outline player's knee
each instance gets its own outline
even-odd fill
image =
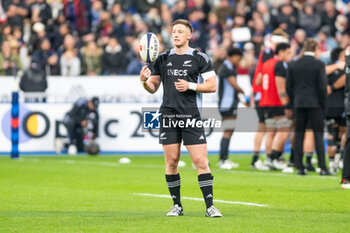
[[[207,159],[199,158],[195,158],[197,159],[193,159],[193,163],[197,169],[201,169],[204,170],[208,168],[208,163]]]
[[[233,134],[233,130],[225,130],[223,136],[225,138],[231,138]]]
[[[178,165],[179,159],[167,159],[166,162],[166,166],[171,169],[176,169]]]

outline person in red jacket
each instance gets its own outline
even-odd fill
[[[283,152],[285,144],[288,138],[290,129],[292,122],[285,114],[285,105],[288,104],[288,97],[286,93],[286,82],[288,65],[286,64],[289,60],[291,52],[290,45],[286,43],[281,43],[276,46],[275,56],[264,63],[262,71],[262,79],[260,84],[262,92],[262,95],[259,104],[265,108],[265,122],[268,134],[268,137],[271,137],[271,150],[269,157],[272,167],[276,169],[282,169],[286,167],[284,161],[278,161]]]
[[[262,68],[264,63],[271,58],[273,58],[274,51],[278,43],[284,42],[288,42],[288,35],[284,31],[280,29],[276,29],[276,30],[272,32],[271,36],[265,41],[266,49],[261,52],[259,56],[258,62],[256,67],[252,85],[253,91],[253,95],[251,99],[251,105],[255,106],[259,120],[259,124],[257,132],[255,136],[254,143],[254,152],[251,164],[251,168],[261,170],[267,170],[266,166],[263,165],[259,159],[260,148],[266,131],[264,113],[264,108],[260,107],[259,103],[261,96],[261,88],[260,84],[262,75]],[[266,152],[270,153],[271,148],[266,148]],[[272,141],[266,144],[271,146]]]

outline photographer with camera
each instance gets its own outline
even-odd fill
[[[78,152],[84,151],[84,144],[87,145],[92,142],[96,138],[98,131],[98,122],[99,118],[98,111],[99,100],[98,97],[94,97],[90,99],[82,98],[78,99],[74,104],[72,109],[65,115],[63,122],[67,129],[68,133],[68,154],[75,154]]]

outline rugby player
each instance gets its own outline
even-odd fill
[[[151,93],[155,93],[158,89],[161,83],[163,83],[163,102],[160,108],[163,120],[180,121],[189,116],[191,119],[200,120],[201,97],[201,93],[211,93],[216,91],[217,86],[216,75],[211,62],[207,55],[188,46],[192,35],[192,26],[188,20],[178,19],[172,23],[172,39],[174,48],[164,53],[160,54],[156,61],[150,64],[149,67],[144,66],[140,73],[140,79],[145,90]],[[180,127],[180,123],[175,127],[165,128],[161,123],[159,141],[163,146],[165,158],[165,178],[174,204],[167,216],[179,216],[183,215],[183,209],[180,198],[180,188],[181,182],[178,168],[178,164],[180,157],[180,152],[181,141],[185,145],[197,170],[199,186],[202,192],[206,206],[206,217],[222,217],[220,211],[213,206],[213,178],[208,164],[206,139],[203,127]]]
[[[344,150],[343,169],[342,173],[341,186],[344,189],[350,189],[350,131],[350,79],[350,45],[348,45],[345,50],[345,59],[346,63],[345,70],[346,78],[345,95],[344,106],[346,118],[347,128],[346,142]]]
[[[237,68],[241,59],[243,55],[242,51],[238,48],[230,47],[227,52],[228,57],[227,58],[220,67],[218,71],[219,81],[219,111],[222,117],[223,121],[223,125],[224,131],[220,146],[220,157],[218,165],[221,169],[229,169],[238,167],[238,164],[233,162],[228,159],[228,153],[230,141],[234,131],[236,118],[237,118],[238,94],[241,93],[244,95],[244,91],[242,89],[238,84],[236,79],[237,73]]]
[[[327,100],[326,117],[326,121],[328,133],[328,141],[327,150],[329,158],[329,171],[334,174],[338,169],[338,164],[335,160],[335,156],[337,152],[340,148],[341,140],[346,131],[346,120],[344,112],[344,93],[345,81],[346,79],[344,70],[345,64],[345,51],[340,47],[332,50],[331,55],[331,60],[332,64],[326,66],[326,74],[328,78],[328,83],[327,90],[328,96]]]
[[[273,31],[271,36],[269,39],[265,40],[266,44],[266,48],[260,53],[254,76],[252,84],[253,91],[253,95],[251,98],[251,105],[255,106],[259,120],[259,124],[257,132],[254,139],[254,153],[252,157],[251,167],[260,170],[266,170],[266,166],[263,165],[259,159],[260,150],[262,141],[266,132],[264,108],[258,105],[261,98],[261,86],[262,72],[263,64],[274,56],[274,51],[277,44],[283,42],[288,42],[288,35],[284,31],[280,29],[275,29],[277,30]],[[266,141],[266,152],[269,157],[270,151],[271,153],[272,138],[267,136]]]
[[[288,96],[286,92],[287,64],[289,60],[291,52],[290,45],[286,43],[278,43],[274,52],[275,56],[264,63],[262,71],[262,80],[261,84],[262,88],[262,95],[259,105],[265,108],[265,124],[268,132],[272,137],[271,151],[270,158],[272,163],[272,167],[276,169],[282,169],[286,167],[285,163],[278,160],[283,153],[285,144],[288,138],[292,122],[290,119],[292,114],[288,112],[289,118],[285,115],[285,109],[284,105],[287,105],[289,101]],[[292,111],[286,109],[286,111]]]

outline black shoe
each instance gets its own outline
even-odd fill
[[[297,174],[298,175],[303,176],[307,175],[307,174],[304,169],[298,169]]]
[[[315,167],[311,164],[307,164],[306,167],[305,167],[308,172],[315,172],[316,171]]]
[[[329,171],[328,169],[322,169],[320,173],[321,176],[327,176],[332,175]]]

